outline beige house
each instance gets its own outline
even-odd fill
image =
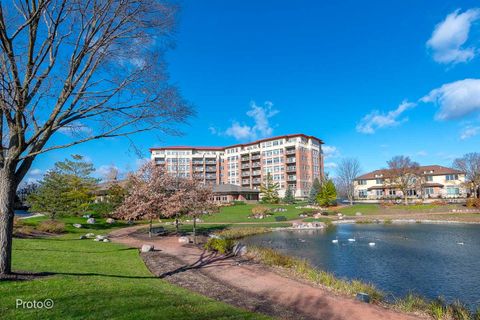
[[[467,197],[467,192],[465,186],[465,173],[454,169],[437,165],[420,166],[416,176],[412,177],[412,188],[407,191],[408,198],[413,199],[425,200],[442,199],[459,199]],[[403,192],[398,189],[395,184],[388,181],[389,171],[387,168],[370,172],[360,176],[354,180],[355,192],[355,199],[361,201],[374,201],[400,199],[404,197]]]

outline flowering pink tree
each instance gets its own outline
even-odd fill
[[[182,215],[189,215],[194,217],[194,234],[195,228],[196,217],[212,210],[213,206],[211,200],[211,189],[192,179],[187,179],[174,176],[167,173],[160,167],[151,162],[141,167],[139,171],[129,177],[130,193],[126,196],[122,205],[116,210],[115,215],[120,218],[130,220],[146,219],[150,220],[150,235],[151,233],[152,220],[156,218],[168,218],[175,217],[176,221],[176,227],[178,233],[178,218]]]

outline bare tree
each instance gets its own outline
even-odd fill
[[[398,189],[402,192],[404,199],[405,204],[408,204],[408,191],[417,188],[417,181],[420,175],[419,164],[413,161],[407,156],[394,156],[391,160],[387,161],[388,166],[388,170],[385,170],[384,179],[386,184],[393,188]]]
[[[361,168],[360,163],[357,158],[345,158],[340,161],[336,170],[336,181],[338,188],[339,192],[345,195],[349,201],[351,205],[353,204],[355,187],[354,184],[354,179],[359,176],[361,172]]]
[[[455,159],[453,163],[453,167],[463,172],[466,174],[467,186],[470,190],[471,193],[475,198],[480,196],[480,153],[469,153],[460,158]]]
[[[176,8],[166,1],[146,0],[12,0],[0,2],[0,126],[1,130],[0,145],[2,149],[0,155],[0,275],[11,273],[11,253],[13,222],[13,206],[15,191],[29,169],[36,156],[47,151],[64,148],[97,139],[123,136],[155,129],[165,133],[176,133],[174,125],[185,121],[192,113],[190,106],[184,101],[176,88],[169,85],[163,55],[172,46],[170,36],[174,26]],[[70,140],[52,139],[58,131]]]

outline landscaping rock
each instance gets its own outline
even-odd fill
[[[190,241],[188,237],[182,236],[184,237],[179,237],[178,242],[183,244],[187,244],[191,242]]]
[[[147,252],[154,251],[154,246],[152,245],[147,244],[143,244],[141,248],[141,252],[143,253]]]
[[[247,249],[246,245],[245,245],[238,243],[233,247],[232,252],[235,256],[242,256],[246,254],[247,253]]]
[[[115,222],[115,220],[111,218],[107,218],[106,221],[107,224],[114,224]]]
[[[93,218],[88,218],[87,220],[87,224],[95,224],[96,222],[97,221]]]
[[[83,225],[79,224],[75,223],[77,224],[73,224],[73,227],[78,228],[82,228],[82,226]]]
[[[90,219],[89,218],[92,216],[88,214],[87,214],[82,216],[84,218]]]
[[[98,238],[96,238],[94,239],[92,240],[98,242],[100,241]]]
[[[108,238],[106,237],[108,236],[101,235],[97,235],[95,239],[98,239],[98,241],[102,241]]]
[[[81,235],[79,239],[81,240],[86,239],[87,239],[87,236],[83,235]]]
[[[360,212],[356,212],[355,216],[356,215],[357,216],[361,216],[364,215]]]
[[[88,233],[85,235],[87,238],[91,238],[95,236],[96,235],[92,233]]]
[[[109,242],[111,241],[107,238],[108,239],[103,239],[103,242]]]

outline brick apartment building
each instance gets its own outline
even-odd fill
[[[282,197],[289,185],[297,198],[307,198],[313,179],[322,177],[324,170],[322,147],[323,142],[318,138],[301,134],[291,134],[263,139],[243,144],[221,147],[176,146],[151,148],[151,159],[158,165],[165,166],[167,172],[183,177],[199,179],[206,184],[231,184],[258,190],[269,172],[274,180],[280,187],[279,193]]]

